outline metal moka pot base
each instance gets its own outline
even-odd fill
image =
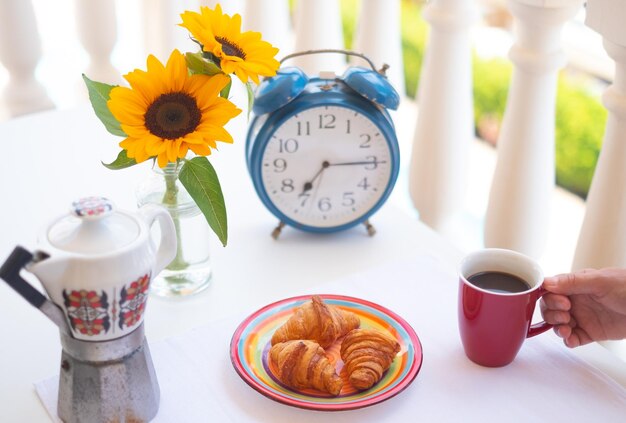
[[[160,396],[159,388],[142,323],[135,331],[123,337],[109,341],[95,342],[78,340],[62,333],[61,338],[63,349],[62,353],[59,386],[58,415],[66,423],[100,423],[147,422],[153,419],[158,411]]]

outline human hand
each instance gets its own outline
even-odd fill
[[[564,341],[565,345],[571,348],[597,341],[622,339],[626,338],[626,269],[616,268],[596,269],[587,269],[573,273],[559,275],[545,278],[543,285],[549,293],[543,296],[540,307],[542,314],[546,322],[554,325],[554,330]]]

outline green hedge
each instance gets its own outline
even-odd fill
[[[598,96],[591,94],[586,82],[577,83],[575,79],[562,75],[559,81],[557,98],[556,119],[556,172],[557,184],[584,198],[586,198],[601,148],[607,116],[607,112],[600,102]]]
[[[559,185],[584,198],[587,194],[599,154],[606,121],[607,112],[600,103],[597,93],[592,92],[589,81],[563,73],[559,76],[556,112],[556,180]],[[474,79],[474,111],[476,124],[486,117],[502,118],[505,108],[511,72],[511,64],[505,59],[485,60],[475,57],[473,65]],[[415,97],[427,34],[427,25],[421,17],[421,0],[402,0],[402,40],[407,96]],[[347,49],[351,45],[360,4],[360,0],[341,0],[344,32]]]

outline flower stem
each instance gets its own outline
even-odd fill
[[[177,171],[164,171],[164,177],[166,185],[166,188],[162,202],[169,206],[176,206],[178,202],[178,188],[176,184],[178,177]]]
[[[175,227],[177,244],[176,256],[167,267],[167,269],[175,271],[185,269],[189,264],[184,260],[184,256],[182,248],[182,242],[181,233],[179,212],[177,207],[178,203],[178,192],[179,190],[176,184],[178,177],[178,163],[173,166],[175,168],[164,169],[164,176],[166,187],[162,202],[167,206],[173,221]]]

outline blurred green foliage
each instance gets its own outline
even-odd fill
[[[562,75],[559,81],[558,88],[556,114],[556,176],[557,184],[585,198],[588,192],[600,151],[608,112],[602,105],[596,95],[590,94],[587,82]]]
[[[474,118],[477,125],[485,118],[490,117],[495,117],[498,121],[502,120],[506,103],[512,68],[511,63],[503,59],[496,59],[484,60],[474,56],[472,69],[473,75],[474,103]]]

